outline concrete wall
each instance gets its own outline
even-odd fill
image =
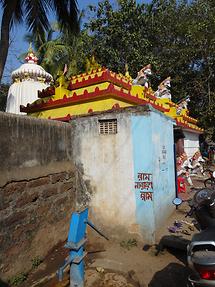
[[[152,113],[152,131],[153,155],[153,162],[154,188],[155,198],[154,202],[155,220],[155,229],[158,230],[162,225],[164,221],[168,218],[175,208],[172,203],[172,201],[176,194],[175,187],[175,178],[174,155],[173,125],[173,121],[167,118],[162,114],[158,113]]]
[[[42,120],[21,116],[4,113],[0,113],[0,144],[1,148],[0,159],[0,270],[0,278],[6,278],[20,271],[25,271],[31,268],[31,260],[36,256],[42,257],[60,241],[64,241],[67,236],[69,225],[69,218],[73,210],[85,205],[88,200],[87,194],[84,189],[88,184],[82,180],[82,170],[73,164],[73,131],[69,124],[46,120]]]
[[[129,113],[119,112],[107,113],[99,113],[98,115],[78,118],[71,122],[74,132],[74,153],[76,165],[83,165],[84,175],[84,179],[90,181],[93,192],[90,203],[91,209],[91,219],[97,226],[101,228],[112,237],[119,238],[119,235],[123,236],[131,232],[136,232],[137,228],[135,209],[136,204],[135,200],[135,196],[133,192],[133,157],[131,131],[131,120]],[[98,119],[108,119],[117,118],[118,124],[118,134],[105,135],[99,134]]]
[[[174,156],[173,151],[173,122],[162,114],[152,109],[151,110],[148,115],[132,115],[132,136],[133,140],[134,178],[135,183],[142,182],[148,182],[152,183],[152,188],[136,188],[134,191],[136,195],[136,220],[140,227],[144,239],[150,242],[154,242],[156,238],[156,233],[162,225],[166,219],[170,216],[174,209],[172,202],[172,200],[175,196]],[[147,191],[152,192],[153,200],[142,200],[140,195],[146,194]],[[141,179],[137,176],[142,174],[150,174],[150,178]]]
[[[40,120],[33,118],[5,113],[0,113],[0,133],[1,137],[0,141],[1,145],[0,162],[1,171],[0,176],[0,186],[11,180],[19,180],[27,177],[31,178],[33,177],[44,176],[46,173],[62,171],[66,168],[71,167],[72,157],[72,140],[73,136],[71,127],[67,124],[59,122],[46,120]]]
[[[91,217],[94,222],[108,232],[114,237],[119,238],[133,233],[141,235],[141,238],[149,242],[154,242],[156,236],[155,231],[173,211],[172,199],[175,197],[175,187],[173,147],[173,122],[162,114],[146,106],[142,107],[134,107],[112,112],[77,118],[71,122],[74,132],[75,137],[74,152],[76,155],[75,161],[77,165],[82,165],[84,172],[84,179],[90,181],[93,192],[90,203],[91,209]],[[99,119],[117,119],[117,134],[109,134],[107,135],[99,134]],[[138,180],[138,173],[146,173],[151,175],[151,180],[153,185],[152,189],[143,190],[134,186]],[[153,191],[153,201],[149,200],[145,201],[141,199],[140,195],[142,191]]]
[[[199,133],[189,132],[191,131],[185,131],[183,130],[185,136],[184,141],[184,149],[188,156],[188,157],[192,157],[196,151],[200,149],[199,142]]]

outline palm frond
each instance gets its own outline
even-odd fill
[[[51,25],[51,29],[55,32],[59,32],[60,31],[60,27],[58,22],[52,22]]]
[[[10,27],[12,27],[14,23],[22,23],[23,21],[23,1],[25,0],[16,0],[11,3],[11,1],[9,0],[0,0],[0,3],[2,7],[3,14],[7,15],[8,18],[8,15],[11,15],[10,20]]]
[[[23,38],[25,42],[30,43],[32,43],[34,38],[34,35],[30,33],[26,33],[28,34],[25,34]]]
[[[26,21],[30,31],[36,32],[38,29],[41,30],[46,30],[50,29],[50,26],[47,15],[50,10],[50,1],[48,0],[25,0],[25,7]]]
[[[23,2],[25,1],[21,0],[18,0],[16,4],[15,11],[14,9],[13,21],[18,23],[22,23],[23,21]]]
[[[75,0],[53,0],[52,3],[52,7],[53,9],[56,13],[58,23],[59,23],[62,30],[69,30],[73,32],[74,33],[78,33],[80,28],[79,26],[78,19],[78,12],[77,1]]]
[[[23,53],[16,58],[22,63],[24,63],[24,61],[27,55],[26,51],[25,53]]]

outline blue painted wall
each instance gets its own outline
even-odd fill
[[[173,121],[167,117],[150,107],[151,111],[147,114],[137,115],[132,115],[131,119],[133,152],[134,172],[134,187],[133,192],[135,193],[136,203],[136,221],[140,226],[142,234],[146,241],[150,242],[154,242],[156,235],[155,231],[159,229],[159,227],[172,212],[175,209],[171,202],[175,195],[173,144]],[[141,198],[141,194],[145,195]]]
[[[152,136],[153,158],[153,169],[154,177],[153,175],[155,197],[154,195],[154,209],[155,225],[156,231],[162,225],[166,218],[168,218],[173,211],[174,207],[172,201],[175,196],[175,184],[174,161],[174,150],[173,146],[174,142],[173,137],[173,121],[164,115],[157,112],[151,112],[152,124]]]

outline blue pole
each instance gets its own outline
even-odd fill
[[[85,220],[87,220],[88,214],[88,208],[85,209],[85,210],[79,213],[75,212],[72,215],[70,223],[70,227],[69,232],[67,246],[69,249],[69,246],[77,246],[81,245],[79,249],[75,250],[71,248],[70,254],[70,258],[72,261],[70,267],[70,287],[83,287],[84,285],[84,264],[83,257],[84,255],[83,250],[83,246],[85,242],[82,245],[81,243],[85,238],[86,229],[86,225]]]
[[[71,217],[68,238],[65,248],[70,249],[69,256],[68,260],[64,264],[62,267],[60,267],[57,273],[59,280],[62,282],[64,269],[70,264],[70,287],[84,287],[84,258],[86,254],[84,251],[84,245],[86,242],[86,228],[87,224],[92,228],[99,234],[108,240],[106,236],[94,226],[92,222],[88,221],[88,208],[87,208],[81,212],[74,212]]]
[[[174,151],[174,163],[175,177],[175,185],[176,197],[178,197],[178,193],[177,178],[177,167],[176,160],[177,162],[176,157],[176,145],[175,143],[173,147]]]

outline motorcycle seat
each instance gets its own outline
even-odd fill
[[[206,229],[200,232],[201,233],[194,234],[194,236],[193,236],[191,241],[193,242],[196,241],[214,241],[215,243],[215,228],[211,228],[213,229]]]

